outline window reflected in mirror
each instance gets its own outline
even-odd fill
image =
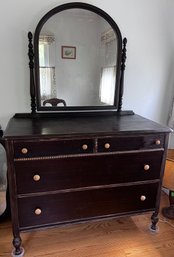
[[[97,106],[114,105],[114,101],[116,80],[117,58],[117,40],[115,32],[107,21],[96,13],[87,10],[79,9],[72,9],[68,10],[65,10],[52,16],[44,25],[41,30],[39,38],[39,62],[40,84],[40,94],[41,106],[59,106]]]
[[[44,34],[46,35],[40,35],[39,40],[39,58],[40,82],[40,86],[41,100],[43,101],[54,97],[56,98],[57,97],[56,88],[56,83],[55,64],[55,39],[54,35],[48,35]]]

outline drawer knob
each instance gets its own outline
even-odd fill
[[[157,145],[160,145],[161,143],[159,139],[155,141],[156,146]]]
[[[40,175],[37,174],[33,176],[33,180],[35,181],[39,181],[40,179]]]
[[[40,215],[42,211],[40,210],[42,209],[39,208],[35,209],[35,213],[36,215]]]
[[[144,164],[144,170],[147,171],[151,168],[150,167],[147,163],[145,166]]]
[[[28,153],[28,149],[26,148],[22,148],[21,151],[23,154],[27,154]]]
[[[109,143],[105,143],[104,147],[106,148],[104,149],[109,149],[110,148],[110,144]]]
[[[145,201],[146,200],[146,196],[142,195],[141,195],[140,199],[141,201]]]
[[[83,146],[82,144],[82,149],[85,150],[89,149],[88,148],[88,145],[84,144]]]

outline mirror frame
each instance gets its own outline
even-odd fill
[[[33,65],[34,71],[34,76],[32,80],[31,75],[31,66],[30,69],[30,79],[31,99],[31,105],[32,113],[35,113],[34,109],[33,105],[35,104],[38,112],[71,112],[75,111],[85,112],[90,111],[88,112],[97,111],[106,111],[110,110],[119,111],[121,110],[123,90],[123,81],[121,73],[122,68],[122,61],[123,57],[122,48],[122,36],[119,28],[115,22],[106,12],[95,6],[86,3],[76,2],[71,2],[58,6],[54,8],[44,15],[37,25],[34,36],[34,61]],[[115,90],[114,103],[113,105],[99,106],[77,106],[61,107],[63,106],[55,107],[46,107],[41,106],[40,91],[39,65],[39,52],[38,48],[39,44],[39,38],[40,32],[43,26],[49,18],[58,13],[69,9],[82,9],[90,11],[95,13],[104,18],[110,25],[114,31],[117,37],[117,47],[116,66],[117,64],[116,75]],[[32,40],[32,33],[29,38],[28,34],[29,42]],[[36,94],[36,99],[32,100],[32,94],[35,97]],[[30,46],[29,44],[29,59],[30,57]],[[124,72],[125,66],[123,63],[123,74]],[[32,83],[33,85],[33,91],[32,88]],[[33,103],[36,101],[37,104]],[[126,53],[126,48],[124,52]],[[126,60],[126,54],[125,58]],[[124,39],[123,42],[124,44]],[[126,47],[126,42],[125,45]]]

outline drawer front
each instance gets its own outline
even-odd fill
[[[128,182],[150,180],[159,178],[162,159],[163,151],[157,151],[153,152],[146,152],[123,154],[88,156],[55,159],[45,160],[15,162],[16,177],[18,194],[30,193],[75,188],[101,185],[105,185]]]
[[[26,228],[32,226],[39,226],[52,224],[57,223],[63,223],[75,221],[79,221],[86,220],[92,218],[98,218],[120,214],[128,212],[136,212],[144,210],[150,210],[155,208],[156,194],[157,194],[158,184],[144,184],[144,185],[121,187],[112,188],[104,189],[90,190],[70,193],[56,194],[45,195],[41,196],[33,197],[22,198],[18,199],[19,217],[19,224],[20,228]]]
[[[75,154],[92,153],[93,151],[93,140],[91,139],[81,139],[77,140],[50,140],[32,141],[28,141],[22,142],[18,141],[14,142],[14,157],[17,158],[21,158],[49,156],[62,155],[71,154]]]
[[[93,153],[94,149],[94,143],[93,139],[80,139],[68,140],[70,139],[62,140],[53,140],[49,140],[27,141],[14,141],[14,158],[21,158],[51,156],[59,155],[74,154]],[[105,152],[120,151],[133,150],[152,149],[156,149],[164,147],[164,135],[160,134],[153,134],[155,135],[129,136],[125,137],[121,136],[117,137],[107,137],[98,139],[98,146],[96,150],[99,152]]]
[[[152,149],[156,149],[164,147],[164,135],[160,134],[156,134],[152,135],[133,136],[123,137],[120,136],[118,137],[114,137],[100,138],[98,141],[98,151],[101,152],[123,151],[130,150]]]

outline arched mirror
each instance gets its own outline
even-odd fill
[[[119,28],[109,15],[97,7],[83,3],[69,3],[57,7],[48,12],[39,22],[34,35],[34,52],[35,86],[31,85],[33,88],[31,96],[36,96],[37,111],[61,111],[84,110],[106,110],[111,109],[118,110],[120,103],[120,94],[122,93],[121,82],[122,37]],[[30,44],[30,57],[32,57],[31,52],[32,49]],[[35,100],[32,100],[33,107]],[[31,34],[29,38],[31,42]],[[34,85],[34,78],[32,82]]]

